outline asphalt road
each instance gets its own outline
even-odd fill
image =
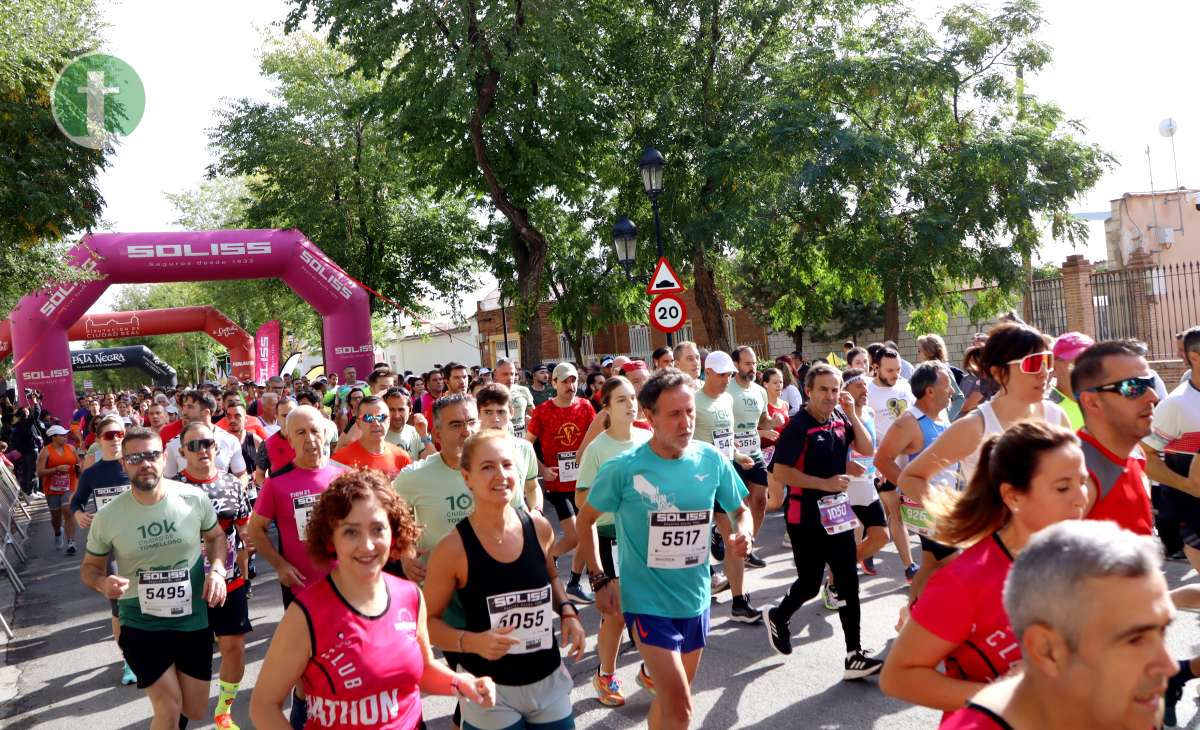
[[[42,501],[35,501],[38,512],[30,545],[31,560],[22,572],[28,591],[14,601],[6,581],[0,589],[0,608],[17,633],[4,647],[5,661],[0,668],[0,728],[146,728],[151,714],[149,702],[137,688],[119,686],[122,662],[111,635],[107,602],[78,581],[79,558],[55,552]],[[897,730],[937,727],[938,713],[892,700],[880,692],[875,681],[842,683],[843,643],[837,616],[813,600],[792,618],[795,652],[785,659],[770,652],[764,628],[730,622],[728,596],[713,606],[712,630],[694,689],[696,710],[693,727],[714,730],[730,728],[883,728]],[[597,663],[593,652],[569,668],[576,681],[573,698],[579,728],[642,728],[651,697],[636,685],[637,654],[627,645],[617,665],[629,701],[622,709],[609,709],[596,702],[589,682]],[[868,650],[884,651],[895,634],[893,627],[905,594],[899,558],[889,548],[878,561],[879,576],[863,579],[863,641]],[[248,641],[246,677],[234,709],[235,722],[249,729],[248,701],[272,633],[282,614],[277,582],[267,565],[254,583],[250,612],[255,628]],[[794,576],[790,553],[779,546],[783,531],[781,515],[770,515],[758,542],[768,567],[746,573],[755,605],[777,602]],[[1168,634],[1171,648],[1178,656],[1200,653],[1200,622],[1195,614],[1182,613]],[[448,729],[452,703],[444,697],[425,700],[425,716],[431,728]],[[1198,727],[1196,685],[1191,685],[1179,707],[1180,722]],[[1168,576],[1173,587],[1197,576],[1183,563],[1169,563]],[[591,652],[599,617],[587,607],[583,613]]]

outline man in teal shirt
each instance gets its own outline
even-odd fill
[[[657,690],[650,712],[650,726],[661,727],[687,714],[691,684],[707,639],[710,599],[708,549],[714,502],[726,511],[735,528],[726,546],[729,553],[744,559],[752,542],[753,522],[742,501],[748,493],[727,457],[710,444],[693,441],[695,399],[690,377],[669,367],[654,374],[637,397],[643,413],[653,428],[651,440],[602,464],[577,519],[580,542],[600,611],[610,614],[622,612]],[[604,511],[615,515],[619,545],[618,578],[603,574],[592,526]]]

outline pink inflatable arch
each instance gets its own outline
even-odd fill
[[[70,251],[70,260],[76,266],[102,274],[100,280],[66,284],[24,296],[11,314],[13,349],[18,388],[33,387],[43,392],[45,406],[56,415],[70,414],[74,408],[74,390],[67,331],[111,284],[269,278],[278,277],[322,315],[325,370],[335,373],[350,365],[360,372],[369,372],[374,359],[368,294],[298,230],[251,229],[210,231],[88,235]]]

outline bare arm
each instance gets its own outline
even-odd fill
[[[561,646],[565,647],[569,644],[571,648],[569,655],[576,661],[582,660],[586,641],[586,636],[576,608],[571,612],[564,612],[564,604],[567,600],[566,592],[560,580],[558,580],[556,562],[550,550],[555,540],[555,533],[549,522],[542,515],[532,515],[534,524],[545,558],[552,594],[552,606],[561,618]]]
[[[929,480],[941,470],[971,455],[981,442],[983,434],[982,419],[975,417],[957,420],[913,461],[904,468],[896,485],[909,497],[918,501],[924,500],[929,488]]]
[[[1146,457],[1145,473],[1153,481],[1179,490],[1196,497],[1200,497],[1200,486],[1196,485],[1194,476],[1186,476],[1177,473],[1167,466],[1155,448],[1144,442],[1142,447]],[[1200,458],[1192,458],[1190,474],[1195,476]]]
[[[115,600],[120,597],[129,584],[129,580],[118,576],[107,576],[107,557],[85,552],[80,567],[80,576],[83,584],[110,599]]]
[[[436,660],[433,655],[428,634],[426,609],[423,597],[418,593],[420,600],[417,627],[417,641],[420,647],[424,663],[424,669],[419,685],[420,689],[427,694],[450,695],[461,692],[470,700],[486,707],[493,706],[495,694],[494,684],[489,677],[478,678],[467,672],[456,673],[444,664]]]
[[[541,512],[544,510],[544,499],[542,491],[536,478],[526,480],[524,484],[524,492],[526,505],[529,510]]]
[[[914,435],[919,437],[919,427],[914,419],[906,414],[899,418],[887,432],[875,453],[874,464],[887,481],[897,485],[902,469],[896,462],[897,458],[912,451]]]
[[[312,651],[308,629],[305,619],[298,605],[291,605],[276,629],[250,699],[250,715],[255,727],[270,730],[290,730],[291,726],[283,712],[283,705],[302,676]]]
[[[246,534],[256,553],[264,558],[276,570],[281,584],[290,587],[304,583],[304,576],[297,571],[276,549],[267,535],[270,520],[259,514],[253,513],[246,527]]]
[[[986,684],[956,679],[937,671],[937,667],[957,645],[938,637],[910,618],[904,626],[887,656],[880,677],[880,687],[888,695],[914,704],[950,712],[959,709]]]

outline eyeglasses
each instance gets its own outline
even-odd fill
[[[157,461],[162,455],[162,450],[150,450],[152,451],[137,452],[124,455],[124,461],[131,465],[138,465],[146,461]]]
[[[100,434],[100,439],[107,441],[112,441],[121,439],[125,436],[125,432],[112,430],[113,431],[107,431]]]
[[[1048,371],[1052,369],[1054,365],[1054,357],[1053,353],[1049,351],[1045,351],[1028,355],[1020,359],[1009,361],[1005,364],[1010,365],[1019,363],[1021,372],[1029,374],[1035,374],[1040,372],[1044,369]]]
[[[383,423],[389,420],[389,416],[384,414],[363,414],[360,419],[367,423]]]
[[[185,446],[188,451],[195,453],[205,451],[216,446],[216,439],[194,439],[186,442]]]
[[[1087,388],[1084,392],[1105,392],[1116,393],[1128,399],[1135,399],[1140,397],[1148,390],[1154,389],[1155,382],[1153,376],[1140,376],[1129,378],[1109,384]]]

